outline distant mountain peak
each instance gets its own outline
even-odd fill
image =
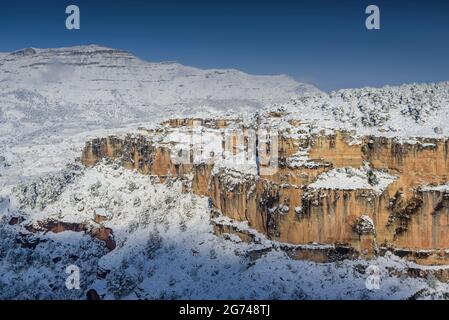
[[[251,112],[272,104],[287,102],[292,98],[321,91],[311,85],[300,83],[287,76],[268,76],[252,75],[233,69],[216,69],[206,70],[185,66],[176,62],[147,62],[126,51],[94,44],[69,47],[44,49],[28,48],[0,55],[0,103],[3,107],[0,113],[0,122],[11,120],[19,121],[28,120],[34,122],[72,120],[122,123],[139,120],[150,120],[177,115],[189,115],[201,113],[228,111]]]
[[[26,48],[15,51],[11,53],[12,55],[25,56],[29,56],[37,54],[37,52],[35,48],[33,48],[29,47],[31,48]]]

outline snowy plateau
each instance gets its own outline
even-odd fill
[[[209,200],[206,196],[183,192],[182,182],[174,178],[162,182],[159,178],[123,168],[117,159],[103,159],[94,166],[83,166],[80,159],[86,141],[99,137],[143,134],[141,128],[160,128],[160,123],[170,119],[193,118],[237,119],[250,125],[255,118],[265,125],[283,131],[285,135],[300,139],[314,133],[341,130],[352,132],[350,145],[358,145],[363,136],[390,138],[428,148],[419,138],[441,139],[449,137],[449,83],[409,84],[393,87],[342,90],[328,94],[310,85],[299,83],[286,76],[252,76],[236,70],[201,70],[172,62],[152,63],[144,61],[125,51],[92,45],[57,49],[25,49],[10,53],[0,53],[0,299],[85,299],[88,291],[93,290],[103,299],[443,299],[449,298],[449,285],[433,275],[446,266],[422,266],[388,252],[372,259],[353,259],[325,262],[292,259],[282,248],[284,244],[252,229],[257,241],[247,242],[231,233],[215,234]],[[375,193],[379,193],[399,179],[394,174],[372,170],[366,164],[358,169],[333,169],[322,173],[309,188],[371,189]],[[307,148],[299,148],[288,160],[289,165],[313,167],[317,165]],[[80,290],[69,290],[66,286],[66,266],[80,267]],[[376,267],[380,281],[379,289],[368,289],[367,280],[371,266]],[[448,190],[440,186],[428,185],[422,190]],[[363,228],[372,226],[370,218],[364,215]],[[378,181],[375,187],[369,182],[373,174]],[[246,222],[238,222],[242,229],[251,229]],[[416,270],[427,276],[417,276],[409,270]],[[221,222],[235,223],[222,215]],[[300,127],[291,128],[295,121],[301,121]],[[256,259],[253,252],[262,252]]]

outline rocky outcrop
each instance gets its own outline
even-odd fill
[[[87,223],[73,223],[52,220],[39,222],[33,225],[27,225],[26,230],[32,234],[36,234],[39,232],[48,232],[59,233],[67,231],[78,232],[82,232],[86,233],[90,235],[94,238],[104,242],[107,249],[110,251],[114,250],[116,248],[116,244],[114,238],[112,229],[101,226],[92,226]]]
[[[270,239],[294,245],[320,244],[346,248],[345,254],[322,253],[318,259],[315,252],[299,251],[290,256],[301,258],[315,256],[314,260],[325,260],[332,256],[350,257],[355,255],[369,258],[388,250],[399,252],[409,252],[403,256],[422,264],[449,264],[449,257],[444,251],[449,248],[449,191],[422,187],[442,185],[449,181],[448,139],[418,139],[406,142],[392,138],[367,136],[354,141],[354,133],[341,131],[307,133],[294,135],[280,131],[277,143],[278,161],[276,170],[266,173],[262,169],[270,164],[261,161],[257,162],[257,173],[221,164],[220,157],[214,157],[213,161],[193,162],[198,152],[205,152],[204,148],[189,151],[187,164],[174,161],[173,152],[177,152],[180,142],[167,139],[173,132],[185,134],[193,130],[214,130],[222,135],[228,127],[238,128],[244,132],[247,128],[243,124],[229,120],[187,119],[173,119],[163,124],[162,128],[137,136],[101,138],[88,142],[82,156],[83,163],[89,167],[104,158],[119,158],[124,167],[137,170],[144,174],[157,175],[163,180],[173,176],[184,181],[185,191],[210,197],[211,206],[226,216],[237,221],[247,221],[251,228],[266,235]],[[243,139],[242,146],[233,146],[231,154],[250,148],[247,140]],[[215,226],[216,232],[237,232],[228,227]],[[350,170],[334,173],[337,168],[354,168]],[[296,126],[303,126],[299,121],[292,124]],[[423,250],[432,253],[422,255]],[[256,139],[260,145],[261,136]]]

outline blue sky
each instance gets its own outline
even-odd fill
[[[55,47],[94,43],[127,50],[149,61],[174,60],[184,64],[204,68],[234,68],[254,74],[287,74],[300,81],[312,83],[327,91],[346,87],[378,86],[411,82],[427,82],[449,80],[449,1],[349,0],[270,1],[266,0],[154,0],[73,0],[5,1],[0,3],[0,51],[10,51],[26,47]],[[81,31],[70,31],[65,29],[65,7],[70,4],[79,5],[81,12]],[[365,7],[370,4],[379,5],[381,12],[381,31],[368,31],[365,27]]]

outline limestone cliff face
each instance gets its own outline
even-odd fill
[[[352,141],[353,132],[317,133],[297,136],[281,133],[278,143],[278,168],[273,172],[266,174],[259,170],[266,164],[258,164],[259,174],[245,172],[234,168],[220,167],[214,168],[214,162],[188,163],[176,163],[173,159],[173,150],[176,143],[166,142],[153,138],[167,135],[167,131],[202,127],[221,131],[234,124],[230,120],[176,119],[164,123],[165,131],[151,132],[146,135],[96,139],[87,143],[82,158],[83,164],[91,166],[103,158],[120,158],[126,168],[135,169],[144,174],[160,176],[162,180],[168,177],[178,177],[185,180],[185,190],[209,197],[212,205],[224,215],[238,221],[247,221],[251,227],[270,238],[287,244],[302,245],[313,243],[349,248],[363,257],[369,258],[388,249],[401,252],[403,256],[424,264],[449,264],[449,256],[445,251],[449,246],[449,191],[422,187],[442,185],[449,181],[448,139],[416,139],[412,142],[400,142],[392,138],[364,136],[356,142]],[[339,168],[359,169],[364,166],[370,167],[366,171],[366,185],[338,185],[339,175],[333,180],[335,184],[313,186],[316,181],[323,181],[322,176]],[[395,177],[385,185],[378,181],[383,172]],[[300,258],[304,255],[303,251],[295,255]]]
[[[135,170],[143,174],[159,176],[163,182],[167,177],[182,177],[193,172],[193,178],[189,187],[195,193],[201,195],[207,195],[210,176],[213,164],[179,164],[172,161],[172,154],[169,146],[160,146],[156,147],[148,136],[139,135],[137,136],[128,136],[124,138],[120,138],[112,136],[106,138],[96,139],[87,142],[81,158],[82,163],[87,166],[92,166],[99,162],[102,158],[108,158],[113,159],[120,158],[123,166],[128,169]]]
[[[402,187],[403,190],[408,196],[414,187],[431,184],[437,185],[447,183],[449,174],[449,163],[448,156],[449,140],[425,139],[421,139],[413,143],[399,143],[392,139],[369,137],[365,139],[362,146],[362,150],[364,154],[364,159],[368,160],[374,168],[384,169],[399,174],[399,179],[396,184],[396,187],[391,189],[393,191]]]
[[[123,150],[123,145],[124,141],[114,136],[110,136],[105,138],[100,138],[94,139],[86,143],[86,147],[84,148],[82,156],[82,160],[83,164],[87,166],[91,166],[98,162],[101,158],[115,158],[119,156]]]

